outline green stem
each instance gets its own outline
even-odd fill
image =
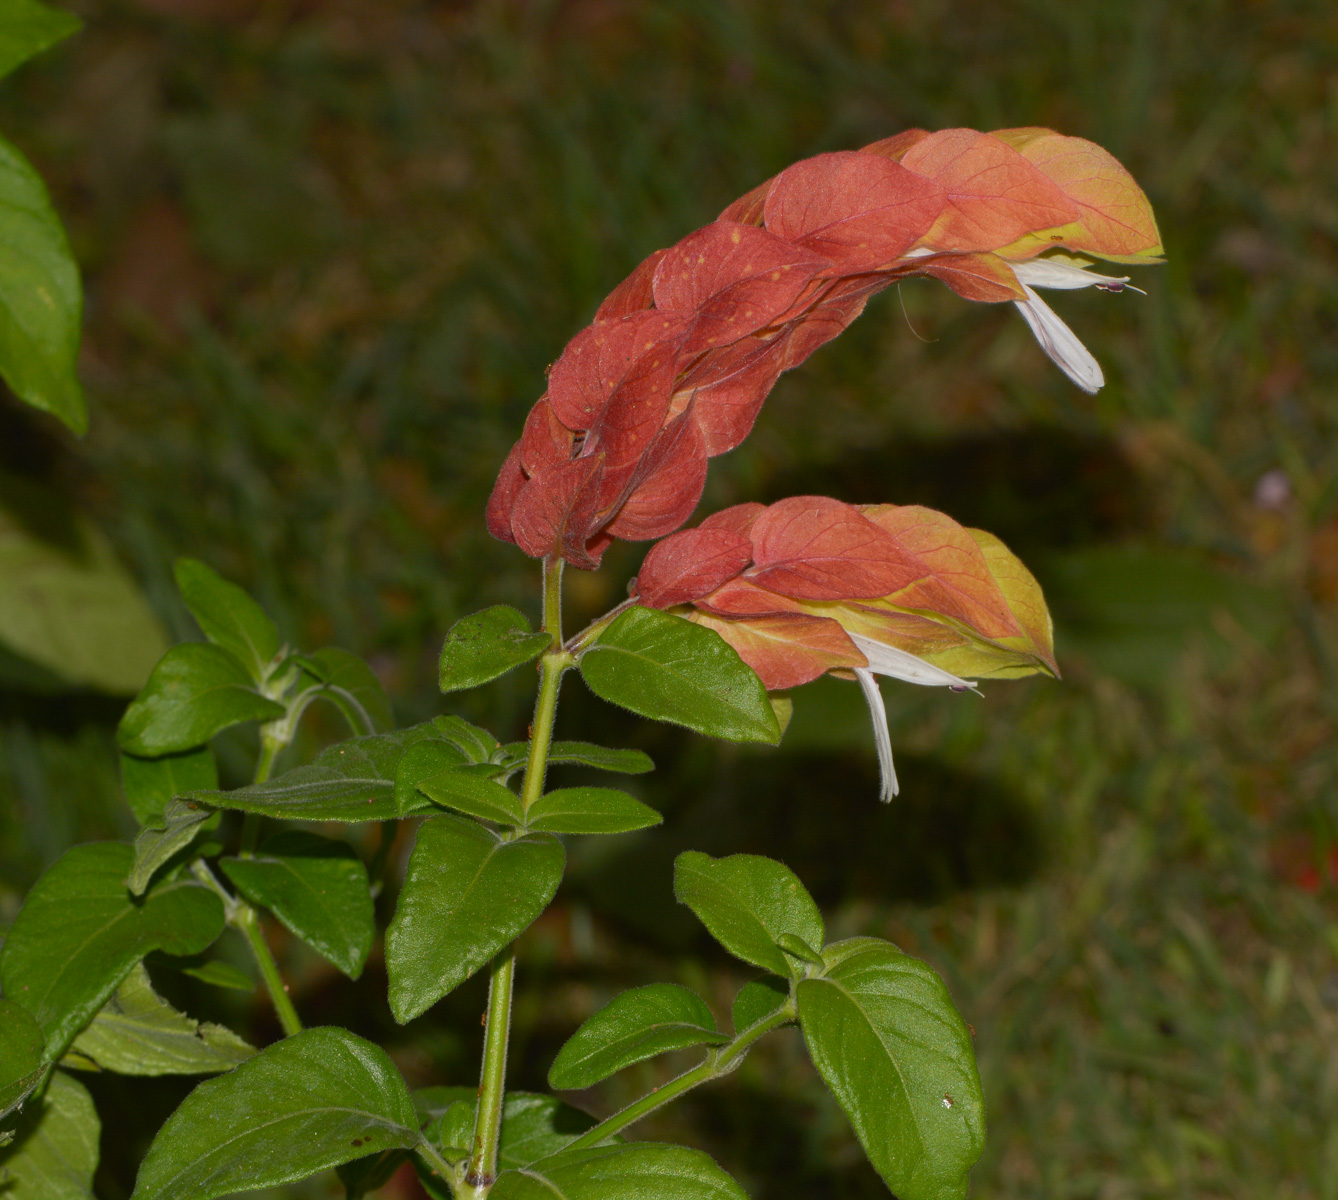
[[[465,1195],[482,1199],[496,1178],[515,970],[514,945],[497,956],[492,964],[479,1097],[472,1153],[464,1179]],[[561,559],[544,562],[543,629],[553,635],[553,648],[541,657],[540,683],[530,735],[529,752],[521,796],[526,811],[542,794],[562,675],[574,662],[562,646],[561,609],[561,581],[563,565]]]
[[[736,1070],[754,1043],[767,1033],[794,1020],[796,1015],[793,998],[780,1010],[743,1031],[727,1044],[709,1052],[705,1061],[607,1118],[567,1145],[563,1150],[572,1151],[593,1147],[616,1135],[629,1126],[700,1085],[722,1077]]]
[[[277,964],[261,930],[258,915],[249,904],[239,903],[231,922],[244,936],[260,971],[281,1025],[287,1037],[302,1031],[303,1025],[288,994]]]
[[[287,741],[273,735],[266,726],[262,731],[260,753],[254,773],[253,784],[259,784],[267,781],[272,771],[275,760]],[[245,813],[243,820],[240,847],[240,855],[244,858],[252,857],[258,844],[263,818],[258,813]]]

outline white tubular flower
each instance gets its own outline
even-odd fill
[[[885,706],[875,675],[883,675],[924,686],[946,686],[956,691],[977,690],[974,683],[960,678],[913,655],[856,633],[848,631],[850,638],[868,661],[868,668],[856,668],[854,672],[869,706],[879,761],[881,779],[880,800],[888,803],[898,794],[899,788],[893,760],[890,733]]]
[[[1045,353],[1078,386],[1091,395],[1104,385],[1104,375],[1098,362],[1070,329],[1037,294],[1032,286],[1068,290],[1093,286],[1110,291],[1121,291],[1128,283],[1128,277],[1112,277],[1097,274],[1079,265],[1056,259],[1035,259],[1009,264],[1027,296],[1026,300],[1014,301]]]

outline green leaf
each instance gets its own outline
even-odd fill
[[[393,797],[397,809],[403,813],[423,808],[422,797],[418,794],[421,784],[443,772],[463,767],[468,760],[455,744],[439,738],[432,738],[411,744],[405,751],[396,769]]]
[[[318,695],[338,708],[356,735],[390,732],[395,725],[391,704],[379,679],[363,659],[339,647],[327,647],[312,654],[300,656],[299,661],[306,671],[323,685]]]
[[[780,979],[764,977],[746,983],[736,996],[732,1008],[732,1022],[735,1032],[739,1033],[778,1011],[789,1000],[789,989]]]
[[[674,886],[676,899],[688,905],[724,948],[739,958],[783,977],[797,973],[775,940],[787,932],[811,945],[822,946],[825,935],[823,920],[815,902],[792,871],[779,862],[755,855],[735,855],[717,860],[694,850],[679,855],[675,862]]]
[[[80,30],[83,24],[78,17],[62,10],[50,7],[35,0],[5,0],[5,10],[0,22],[0,78],[6,76],[23,63]]]
[[[268,721],[284,715],[285,707],[255,692],[247,670],[230,652],[209,643],[186,643],[173,646],[154,668],[145,687],[123,715],[117,735],[122,748],[132,754],[149,757],[193,749],[228,727],[248,721]]]
[[[44,873],[27,897],[0,951],[0,986],[6,996],[18,1001],[38,1020],[46,1037],[46,1058],[55,1059],[103,1004],[137,962],[153,949],[181,955],[200,953],[218,937],[225,925],[222,904],[214,893],[191,880],[162,883],[151,889],[141,901],[134,902],[123,884],[134,860],[131,847],[118,843],[98,843],[73,847]]]
[[[488,682],[537,657],[552,645],[552,635],[542,632],[533,632],[528,619],[516,609],[505,605],[497,605],[458,620],[448,632],[440,658],[439,673],[440,689],[443,693],[475,687]]]
[[[408,1157],[407,1150],[396,1148],[341,1164],[336,1168],[338,1177],[345,1188],[347,1200],[356,1200],[375,1192],[388,1183]]]
[[[154,873],[183,849],[191,844],[201,832],[217,828],[220,814],[196,801],[172,799],[166,806],[158,822],[141,830],[134,843],[134,863],[125,883],[134,896],[142,895],[148,887]]]
[[[821,953],[800,938],[790,933],[782,933],[776,939],[776,944],[788,954],[810,964],[821,966],[824,962]]]
[[[812,1060],[849,1119],[873,1166],[900,1200],[958,1200],[968,1194],[968,1173],[984,1148],[983,1100],[970,1035],[939,976],[926,964],[877,939],[859,938],[829,946],[824,956],[829,964],[824,976],[802,980],[797,991],[799,1019]]]
[[[197,1085],[158,1132],[140,1168],[132,1200],[208,1200],[231,1192],[279,1186],[358,1158],[393,1148],[408,1148],[418,1141],[418,1119],[403,1081],[385,1051],[341,1028],[311,1028],[270,1046],[229,1073]]]
[[[0,641],[34,677],[29,686],[37,686],[37,675],[46,674],[48,688],[87,687],[113,695],[131,695],[138,691],[168,644],[162,628],[134,580],[119,562],[107,538],[63,496],[52,489],[0,473]],[[0,236],[0,258],[6,253]]]
[[[654,770],[654,764],[649,755],[640,750],[623,748],[608,748],[591,743],[575,741],[556,741],[550,746],[549,764],[575,764],[617,773],[630,774],[643,774]]]
[[[263,683],[280,649],[279,632],[273,620],[248,593],[199,560],[181,557],[175,564],[175,579],[182,598],[208,640],[226,650],[244,665],[255,683]]]
[[[0,1115],[7,1114],[23,1100],[39,1083],[47,1067],[43,1051],[45,1039],[40,1026],[28,1011],[15,1001],[0,998]]]
[[[697,994],[682,986],[664,983],[624,991],[585,1021],[559,1052],[547,1077],[551,1087],[568,1090],[590,1087],[629,1066],[666,1052],[703,1044],[718,1045],[730,1041],[729,1036],[718,1031],[712,1011]]]
[[[14,1142],[0,1150],[0,1193],[8,1200],[94,1200],[92,1184],[98,1161],[100,1123],[90,1095],[81,1083],[57,1070],[38,1103],[21,1117]]]
[[[491,762],[495,753],[499,750],[499,743],[489,732],[454,715],[443,715],[435,718],[432,723],[436,728],[438,735],[459,748],[473,764],[483,764]]]
[[[529,809],[527,825],[532,830],[566,834],[613,834],[627,832],[660,824],[663,818],[657,811],[622,790],[604,788],[581,787],[558,789],[541,796]]]
[[[391,1012],[401,1024],[417,1016],[481,967],[529,926],[549,904],[562,878],[566,858],[560,843],[550,835],[540,834],[509,840],[470,820],[445,814],[428,820],[420,827],[396,911],[385,938]]]
[[[282,832],[267,840],[257,854],[249,858],[221,858],[221,869],[249,901],[272,911],[286,928],[355,980],[361,974],[374,937],[374,913],[366,867],[354,851],[345,843],[302,832]]]
[[[176,1010],[154,991],[145,967],[138,963],[90,1024],[78,1035],[62,1060],[62,1066],[144,1076],[217,1073],[231,1069],[255,1054],[255,1049],[226,1027],[206,1022],[201,1023]]]
[[[519,797],[507,787],[488,779],[461,771],[447,770],[419,783],[419,790],[435,803],[483,819],[517,827],[524,823],[525,818]]]
[[[189,798],[218,807],[262,814],[282,819],[355,822],[394,819],[431,809],[431,804],[411,787],[397,785],[399,767],[409,749],[423,742],[435,742],[444,757],[455,753],[452,746],[439,737],[436,723],[430,722],[406,729],[350,739],[328,747],[307,764],[282,773],[261,784],[225,791],[207,790],[193,791]]]
[[[82,294],[79,273],[60,221],[51,204],[41,177],[14,146],[0,137],[0,287],[0,374],[20,400],[54,415],[78,435],[87,429],[87,413],[75,368],[82,322]]]
[[[121,784],[128,804],[143,826],[158,824],[168,803],[175,798],[199,790],[218,789],[217,764],[212,750],[205,745],[196,749],[157,758],[143,758],[123,753],[120,757]]]
[[[644,1142],[636,1142],[573,1152],[562,1152],[534,1163],[522,1170],[503,1171],[489,1194],[491,1200],[690,1200],[746,1200],[745,1192],[704,1153],[683,1147]]]
[[[638,606],[623,612],[581,657],[580,670],[588,686],[600,697],[648,718],[680,724],[703,734],[733,741],[779,742],[780,730],[762,682],[717,633],[670,614]]]
[[[256,989],[256,981],[244,971],[230,963],[217,959],[207,960],[200,956],[181,958],[171,958],[164,956],[150,955],[148,961],[154,965],[167,968],[199,980],[213,987],[252,992]]]

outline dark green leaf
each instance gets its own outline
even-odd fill
[[[420,785],[427,780],[443,772],[462,767],[468,762],[464,754],[454,743],[436,737],[414,743],[407,748],[397,765],[393,795],[396,807],[400,812],[409,812],[423,807],[422,797],[418,793]]]
[[[776,939],[776,943],[782,950],[806,963],[821,966],[823,962],[822,955],[805,941],[791,933],[782,933]]]
[[[256,989],[256,981],[244,971],[230,963],[216,959],[208,960],[200,956],[173,958],[156,955],[149,956],[148,961],[153,965],[171,969],[216,987],[250,992]]]
[[[3,654],[5,672],[19,687],[63,691],[73,687],[91,688],[113,695],[134,695],[142,686],[169,643],[159,621],[148,606],[139,587],[118,560],[107,538],[59,490],[0,473],[0,644],[13,654]],[[6,251],[0,237],[0,258]]]
[[[75,846],[45,872],[28,895],[0,951],[0,983],[6,996],[19,1001],[39,1022],[47,1039],[46,1056],[57,1058],[140,959],[153,949],[181,955],[200,953],[218,937],[224,926],[223,906],[215,894],[192,880],[158,884],[142,900],[133,901],[123,882],[133,863],[132,848],[119,842]]]
[[[79,273],[61,224],[39,175],[16,148],[0,137],[0,247],[4,248],[0,273],[0,374],[18,398],[57,417],[75,433],[84,433],[88,417],[75,368],[82,323],[82,294]],[[0,57],[5,53],[7,38],[0,42]]]
[[[81,29],[83,23],[72,14],[33,0],[6,0],[3,20],[0,24],[0,79],[9,74],[21,64]]]
[[[353,738],[326,748],[309,763],[278,775],[264,783],[227,791],[195,791],[189,796],[206,804],[292,820],[329,820],[351,822],[394,819],[431,809],[430,803],[413,789],[397,788],[398,769],[407,750],[422,742],[436,740],[447,755],[451,747],[439,737],[434,721],[392,733]],[[409,807],[401,808],[396,801],[403,801]]]
[[[0,1115],[8,1114],[40,1081],[46,1066],[43,1053],[45,1039],[40,1026],[28,1011],[15,1001],[0,998]]]
[[[337,1174],[344,1187],[348,1200],[357,1200],[374,1192],[388,1183],[408,1157],[407,1150],[395,1148],[338,1165]]]
[[[7,1200],[94,1200],[92,1184],[98,1161],[100,1124],[93,1102],[84,1086],[63,1072],[55,1071],[37,1103],[30,1104],[15,1129],[16,1139],[0,1151],[0,1194]]]
[[[204,563],[191,558],[179,558],[175,565],[175,579],[183,600],[209,641],[228,651],[246,667],[254,682],[259,684],[264,682],[280,649],[280,637],[274,621],[246,591],[226,579]]]
[[[254,857],[220,859],[221,869],[249,901],[271,911],[287,929],[320,953],[351,978],[359,978],[374,937],[374,913],[367,872],[361,860],[348,844],[303,832],[283,832],[269,838]]]
[[[401,1024],[419,1015],[492,958],[540,915],[550,902],[562,878],[566,859],[560,842],[543,833],[509,841],[471,820],[443,814],[421,825],[397,908],[385,939],[391,1010]]]
[[[169,801],[157,823],[147,826],[140,831],[134,843],[134,863],[125,882],[134,896],[142,895],[147,888],[155,872],[203,832],[217,827],[219,814],[196,801],[174,799]]]
[[[677,900],[688,905],[716,939],[733,955],[782,977],[797,973],[775,940],[787,932],[811,945],[822,946],[825,935],[823,920],[815,902],[792,871],[777,861],[754,855],[736,855],[716,860],[700,852],[690,851],[679,855],[675,863],[674,889]]]
[[[120,759],[122,787],[128,804],[143,826],[157,824],[168,802],[175,798],[199,790],[218,789],[218,777],[216,761],[212,750],[205,745],[197,749],[156,758],[144,758],[122,753]]]
[[[202,1074],[228,1071],[255,1053],[254,1048],[224,1026],[195,1020],[176,1010],[156,993],[142,964],[137,965],[91,1022],[76,1038],[62,1060],[62,1066],[135,1075]]]
[[[141,1165],[132,1200],[206,1200],[235,1191],[274,1187],[374,1153],[413,1146],[418,1140],[418,1120],[406,1088],[389,1057],[378,1047],[340,1028],[311,1028],[272,1045],[231,1072],[198,1085],[161,1128]]]
[[[611,772],[629,774],[643,774],[654,770],[654,764],[650,757],[642,751],[634,749],[609,748],[590,743],[575,741],[556,741],[550,746],[549,764],[577,764]]]
[[[648,718],[680,724],[703,734],[735,741],[779,742],[780,729],[761,681],[717,633],[673,615],[642,607],[634,607],[621,614],[581,657],[580,670],[591,690],[604,699]]]
[[[789,1000],[789,989],[781,980],[769,977],[751,980],[738,992],[732,1007],[732,1021],[735,1032],[739,1033],[778,1011]]]
[[[718,1045],[730,1041],[729,1036],[718,1031],[712,1011],[697,994],[677,984],[651,984],[623,992],[586,1020],[558,1053],[547,1078],[551,1087],[568,1090],[590,1087],[626,1067],[666,1052],[703,1044]]]
[[[440,659],[439,676],[441,692],[448,692],[480,686],[535,658],[552,645],[551,634],[533,632],[527,618],[517,610],[507,605],[497,605],[458,620],[448,632]]]
[[[463,771],[447,770],[419,783],[419,790],[436,804],[463,812],[471,816],[507,825],[518,826],[524,823],[524,816],[519,797],[508,788],[489,779]]]
[[[395,724],[390,702],[379,679],[363,659],[339,647],[327,647],[312,654],[301,656],[300,662],[307,672],[324,685],[319,695],[339,709],[355,734],[360,735],[391,731]]]
[[[208,643],[186,643],[173,646],[154,668],[145,687],[128,708],[118,728],[118,741],[128,753],[150,757],[193,749],[231,725],[254,720],[267,721],[284,715],[284,707],[254,691],[250,675],[238,660],[222,648]]]
[[[443,715],[435,718],[432,723],[440,736],[458,747],[473,764],[489,763],[499,748],[499,743],[489,732],[454,715]]]
[[[524,1171],[509,1170],[502,1173],[489,1194],[491,1200],[683,1200],[746,1200],[745,1192],[704,1153],[683,1147],[643,1142],[572,1152],[563,1152],[529,1165]]]
[[[616,834],[649,827],[661,823],[663,818],[659,813],[627,793],[616,789],[582,787],[558,789],[545,794],[534,803],[528,813],[527,826],[532,830],[566,834]]]
[[[968,1194],[968,1173],[985,1146],[983,1101],[970,1035],[938,975],[926,964],[872,938],[859,938],[829,946],[824,956],[829,964],[824,976],[802,980],[797,987],[799,1019],[813,1062],[846,1114],[873,1165],[900,1200],[958,1200]]]

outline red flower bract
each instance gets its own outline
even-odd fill
[[[857,318],[870,296],[909,275],[933,275],[970,301],[1034,303],[1009,265],[1059,247],[1127,261],[1149,261],[1161,248],[1146,199],[1126,171],[1098,146],[1041,129],[1006,130],[995,135],[957,128],[936,133],[913,130],[856,151],[821,154],[793,165],[728,207],[719,219],[645,259],[601,305],[592,324],[575,336],[550,370],[547,390],[530,414],[521,440],[504,462],[487,510],[489,530],[537,558],[561,557],[574,566],[594,568],[611,539],[649,540],[671,533],[689,517],[703,490],[708,458],[729,451],[746,437],[779,374],[798,365]],[[861,517],[818,530],[809,515],[802,536],[858,541]],[[862,560],[841,566],[882,579],[895,564]],[[786,571],[782,558],[758,571]],[[814,556],[802,570],[822,573]]]

